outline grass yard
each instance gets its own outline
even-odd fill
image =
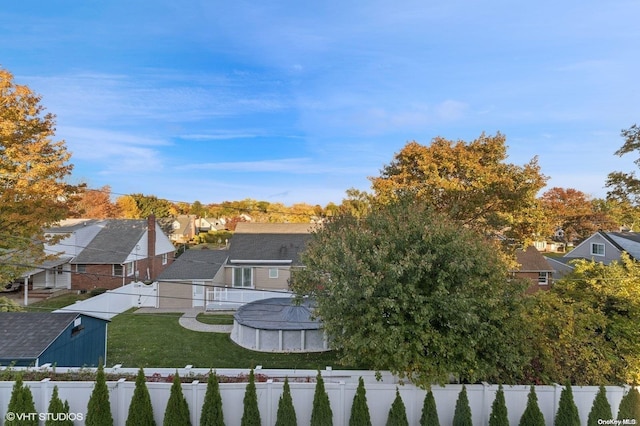
[[[202,313],[197,315],[196,319],[200,322],[207,324],[222,325],[233,325],[233,315],[223,314],[206,314]]]
[[[73,304],[77,301],[84,300],[92,297],[87,293],[79,295],[75,293],[68,293],[58,296],[32,303],[24,309],[27,311],[40,312],[49,312]]]
[[[134,314],[132,309],[113,318],[108,327],[108,340],[107,363],[109,367],[119,363],[126,367],[183,367],[190,364],[198,368],[250,368],[259,364],[266,368],[322,369],[328,366],[337,366],[335,352],[300,354],[283,354],[255,352],[244,349],[232,342],[228,334],[197,332],[186,329],[179,325],[178,320],[181,314]]]

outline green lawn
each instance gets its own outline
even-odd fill
[[[92,296],[87,293],[79,295],[75,293],[69,293],[62,295],[58,296],[32,303],[24,309],[28,311],[41,312],[48,312],[65,307],[74,303],[77,301],[87,299]]]
[[[335,352],[300,354],[280,354],[255,352],[244,349],[232,342],[228,334],[209,333],[190,331],[180,326],[178,320],[181,314],[135,314],[130,310],[113,318],[108,329],[107,365],[121,364],[126,367],[183,367],[190,364],[198,368],[250,368],[259,364],[265,368],[322,369],[328,366],[337,366]]]
[[[197,315],[196,319],[200,322],[207,324],[224,325],[233,325],[233,315],[225,314],[206,314],[202,313]]]

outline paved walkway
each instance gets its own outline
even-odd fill
[[[196,319],[197,315],[204,312],[202,309],[193,308],[191,309],[181,309],[159,308],[140,308],[134,312],[137,313],[143,314],[148,313],[171,313],[182,312],[183,314],[179,319],[179,324],[183,327],[192,331],[222,333],[231,333],[233,325],[224,325],[206,324],[201,322]]]

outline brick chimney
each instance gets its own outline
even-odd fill
[[[154,268],[155,262],[156,230],[156,224],[155,215],[151,214],[147,219],[148,246],[148,263],[149,279],[155,279],[155,273]]]

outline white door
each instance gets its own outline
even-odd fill
[[[205,292],[204,281],[194,281],[192,284],[192,307],[204,307]]]

